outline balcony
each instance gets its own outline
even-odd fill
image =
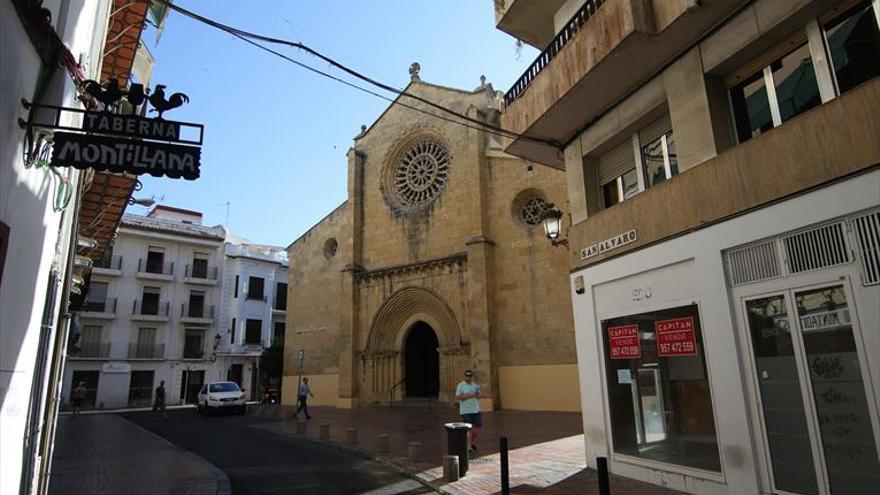
[[[110,256],[106,256],[99,261],[93,264],[91,273],[99,275],[120,276],[122,273],[122,267],[123,259],[121,255],[114,255]]]
[[[91,301],[87,300],[79,315],[83,318],[98,319],[111,319],[115,318],[117,298],[107,298],[101,301]]]
[[[79,351],[74,355],[72,357],[80,359],[108,359],[110,355],[110,350],[111,346],[110,342],[83,342],[80,346]]]
[[[132,359],[159,360],[164,359],[165,348],[164,344],[147,344],[134,343],[129,344],[128,353],[128,358]]]
[[[554,14],[565,4],[565,0],[504,0],[495,2],[495,9],[496,27],[516,37],[533,46],[540,48],[546,46],[553,38],[555,33],[554,24]]]
[[[186,264],[183,281],[190,284],[216,286],[217,285],[218,271],[217,267],[202,266]]]
[[[154,263],[144,259],[139,259],[138,263],[137,278],[147,280],[173,281],[174,266],[174,262],[164,263]]]
[[[181,305],[180,322],[185,323],[209,325],[213,323],[214,315],[214,306],[207,306],[203,304],[189,304],[185,303]]]
[[[151,300],[134,300],[131,319],[138,321],[146,321],[163,322],[168,321],[169,317],[170,302],[159,302]]]
[[[739,0],[720,0],[698,4],[691,0],[679,2],[647,2],[639,0],[587,0],[504,96],[508,107],[501,117],[502,127],[513,132],[565,144],[573,139],[594,120],[631,92],[644,84],[683,50],[697,41],[704,32],[736,10],[743,2]],[[561,169],[565,166],[563,158],[553,146],[528,140],[504,138],[503,145],[508,153]]]
[[[739,213],[764,206],[781,198],[787,198],[841,178],[863,172],[880,164],[880,76],[839,97],[804,113],[735,147],[625,201],[603,210],[572,226],[569,232],[571,268],[580,269],[633,250],[660,242],[689,231],[710,226]],[[580,250],[634,228],[639,236],[637,241],[585,260],[581,259]]]
[[[203,348],[185,347],[183,353],[182,359],[187,360],[202,360],[206,359],[206,353]]]

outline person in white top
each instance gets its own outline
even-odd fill
[[[302,381],[299,386],[298,395],[298,399],[299,407],[295,413],[293,418],[296,418],[301,410],[305,412],[306,419],[312,419],[308,412],[307,403],[307,399],[309,396],[314,397],[313,393],[312,393],[308,384],[308,377],[303,377]]]
[[[467,369],[464,374],[464,380],[458,383],[455,396],[459,404],[459,411],[463,422],[469,423],[473,426],[469,432],[469,450],[474,451],[477,449],[475,441],[483,424],[483,420],[479,402],[480,392],[480,386],[473,381],[473,371]]]

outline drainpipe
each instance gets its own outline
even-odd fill
[[[48,493],[48,486],[59,408],[62,376],[66,359],[66,354],[71,318],[69,307],[73,272],[77,246],[79,210],[84,189],[83,172],[77,175],[77,185],[74,203],[65,211],[65,215],[72,214],[70,236],[60,302],[58,321],[51,367],[49,373],[48,389],[46,395],[46,406],[41,429],[45,432],[40,449],[43,460],[40,467],[40,476],[36,493],[40,495]]]

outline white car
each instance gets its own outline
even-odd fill
[[[220,410],[229,410],[233,409],[242,414],[246,414],[246,401],[244,391],[234,382],[211,382],[204,385],[198,393],[197,402],[197,408],[200,413],[211,413]]]

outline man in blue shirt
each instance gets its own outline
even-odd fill
[[[305,413],[306,419],[312,419],[308,412],[307,404],[307,400],[309,396],[314,397],[312,393],[308,384],[308,378],[304,376],[298,388],[298,400],[299,406],[297,410],[294,415],[294,418],[297,418],[300,411],[304,411]]]
[[[459,404],[459,411],[463,422],[470,423],[472,427],[469,432],[469,448],[472,452],[477,449],[475,441],[479,433],[479,429],[483,426],[483,421],[479,403],[480,391],[480,386],[473,381],[473,372],[467,369],[464,374],[464,380],[458,383],[455,396]]]

